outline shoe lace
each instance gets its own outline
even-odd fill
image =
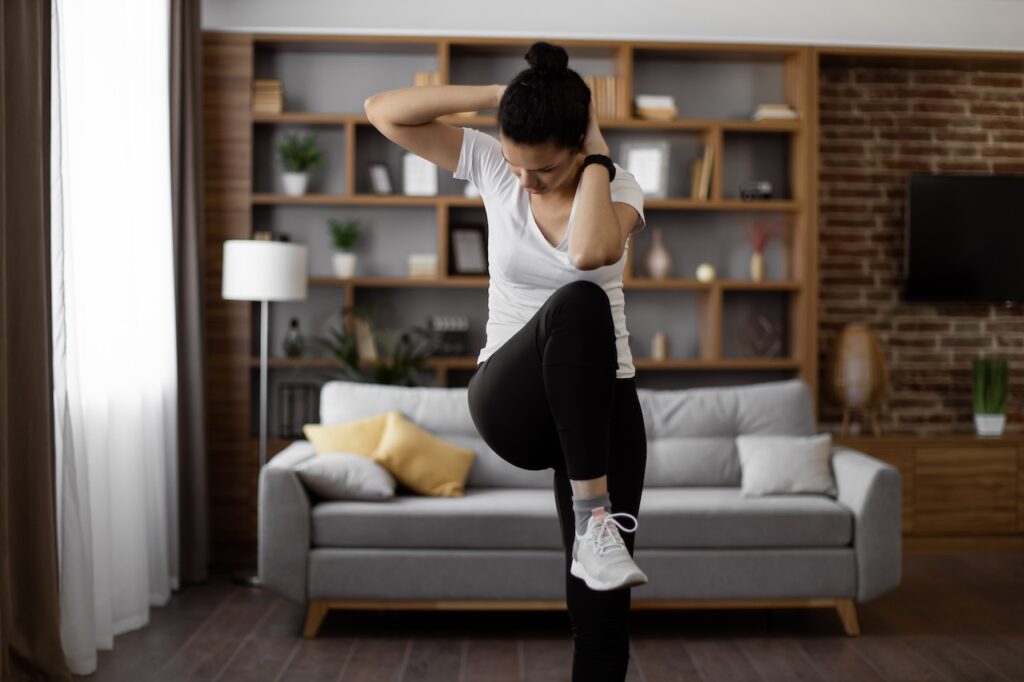
[[[595,524],[596,530],[592,537],[592,541],[599,555],[603,554],[612,548],[619,547],[625,548],[625,544],[618,531],[620,529],[626,532],[635,532],[638,527],[638,521],[634,515],[623,512],[612,514],[607,514]],[[633,520],[633,527],[629,529],[621,525],[614,517],[626,517]]]

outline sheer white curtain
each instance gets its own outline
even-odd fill
[[[169,14],[167,0],[52,0],[52,224],[51,231],[57,480],[63,642],[70,669],[79,675],[95,671],[97,648],[111,648],[115,635],[147,624],[150,606],[164,604],[177,583],[176,354],[171,208],[168,56]]]

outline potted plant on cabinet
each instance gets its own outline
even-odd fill
[[[295,133],[288,133],[277,143],[277,149],[283,169],[282,180],[284,187],[285,194],[289,196],[299,196],[305,194],[309,177],[309,171],[324,163],[324,154],[318,143],[314,134],[310,133],[302,135]]]
[[[980,357],[973,360],[972,369],[972,392],[976,433],[983,436],[1002,436],[1005,424],[1005,416],[1004,411],[1008,393],[1008,379],[1009,371],[1007,358]]]
[[[355,274],[357,257],[351,250],[359,235],[359,224],[356,220],[342,221],[333,218],[328,221],[333,246],[336,250],[332,259],[334,274],[340,278],[352,278]]]

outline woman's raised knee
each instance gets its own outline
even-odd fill
[[[588,280],[575,280],[557,289],[552,295],[552,303],[573,312],[596,312],[602,316],[606,315],[610,317],[610,300],[606,292],[597,284]]]

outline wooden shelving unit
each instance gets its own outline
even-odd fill
[[[816,388],[816,351],[814,199],[811,192],[814,58],[806,47],[569,40],[560,42],[570,53],[570,66],[582,74],[619,74],[618,111],[632,112],[632,95],[644,92],[676,92],[681,116],[672,121],[644,120],[631,115],[603,118],[599,123],[613,151],[623,141],[663,136],[673,143],[673,174],[688,175],[689,158],[675,149],[713,147],[714,157],[710,198],[696,200],[678,188],[689,185],[676,176],[669,197],[645,200],[648,226],[685,234],[691,221],[715,221],[726,215],[739,226],[765,216],[784,221],[789,231],[782,258],[782,276],[756,282],[728,275],[706,284],[683,276],[658,281],[640,276],[636,260],[649,236],[641,233],[631,245],[623,279],[630,298],[630,331],[634,336],[638,298],[665,292],[688,296],[689,313],[659,309],[658,315],[690,315],[696,346],[688,355],[655,362],[633,347],[637,372],[715,369],[790,370]],[[442,83],[475,84],[506,82],[526,65],[521,58],[532,41],[515,39],[429,38],[271,34],[207,33],[205,39],[210,62],[206,91],[217,89],[223,105],[206,106],[214,137],[221,131],[232,143],[229,166],[238,171],[233,183],[207,187],[215,204],[236,207],[239,218],[228,233],[215,230],[216,240],[248,237],[256,229],[298,231],[276,219],[275,211],[330,211],[405,210],[434,220],[434,247],[442,273],[448,273],[448,229],[458,220],[484,220],[483,201],[454,192],[465,184],[453,180],[440,183],[438,196],[376,195],[362,182],[368,162],[387,162],[395,175],[397,155],[405,152],[378,133],[362,110],[362,101],[373,92],[412,85],[413,71],[437,71]],[[296,197],[280,193],[272,169],[272,139],[279,130],[330,130],[333,168],[311,193]],[[758,310],[767,302],[783,312],[784,357],[739,357],[721,344],[740,335],[742,329],[724,329],[733,300]],[[462,290],[487,289],[487,277],[442,276],[427,280],[384,273],[344,281],[314,270],[309,286],[336,291],[345,307],[356,306],[364,292],[434,289]],[[284,82],[285,112],[273,114],[252,112],[250,104],[253,80],[274,77]],[[768,200],[741,200],[735,190],[736,178],[756,179],[761,168],[775,173],[781,196]],[[786,102],[798,112],[797,120],[749,120],[755,103]],[[497,116],[482,113],[442,117],[448,123],[496,132]],[[238,343],[253,342],[249,324],[240,320],[222,332]],[[451,368],[473,369],[470,358],[459,364],[435,363],[437,385],[446,385]],[[326,77],[344,80],[345,88],[326,88]],[[486,308],[474,320],[482,328]]]
[[[481,341],[486,314],[487,277],[450,276],[448,245],[451,225],[485,220],[483,201],[462,196],[463,183],[440,170],[438,196],[372,195],[366,173],[369,162],[385,162],[397,178],[401,151],[368,122],[361,104],[372,93],[412,85],[415,71],[435,71],[443,83],[479,85],[508,81],[526,66],[523,56],[533,40],[450,37],[349,36],[205,32],[204,37],[204,122],[206,229],[206,325],[211,466],[233,470],[254,460],[258,307],[219,298],[223,241],[250,238],[256,229],[288,233],[292,241],[307,242],[311,253],[310,301],[271,305],[275,325],[301,305],[351,308],[372,297],[433,296],[440,315],[476,296],[471,318]],[[639,93],[675,94],[681,118],[660,122],[623,115],[598,121],[615,157],[621,142],[667,138],[673,146],[668,196],[644,201],[648,226],[632,242],[624,274],[628,321],[638,382],[656,374],[662,382],[689,374],[702,381],[735,373],[751,380],[801,377],[817,397],[815,171],[816,61],[809,47],[614,41],[561,40],[570,54],[570,66],[582,74],[621,76],[617,110],[632,113],[632,96]],[[380,258],[373,274],[344,281],[331,276],[324,222],[328,215],[380,216],[381,244],[400,244],[406,253],[436,252],[442,277],[413,280],[394,270],[395,259]],[[273,140],[280,132],[311,129],[328,141],[328,167],[310,195],[284,196],[272,165]],[[715,262],[719,279],[706,284],[691,278],[696,262],[717,260],[746,245],[741,229],[760,219],[783,221],[788,233],[763,282],[745,279],[743,257]],[[741,357],[736,346],[752,313],[777,314],[785,338],[782,357]],[[672,278],[657,281],[641,276],[639,266],[653,227],[661,228],[676,265]],[[284,81],[285,113],[254,114],[251,105],[254,79],[275,78]],[[705,144],[712,145],[715,159],[709,199],[689,197],[690,162]],[[433,358],[428,365],[437,385],[464,385],[476,364],[475,357]],[[280,329],[272,326],[271,376],[332,367],[333,360],[276,358]],[[786,102],[800,114],[797,120],[753,121],[748,118],[756,102]],[[779,191],[771,201],[740,200],[738,181],[770,177]],[[658,361],[645,357],[651,333],[664,320],[669,325],[670,359]],[[446,116],[444,121],[496,133],[496,116],[483,112],[475,116]],[[255,489],[234,496],[255,505]]]

